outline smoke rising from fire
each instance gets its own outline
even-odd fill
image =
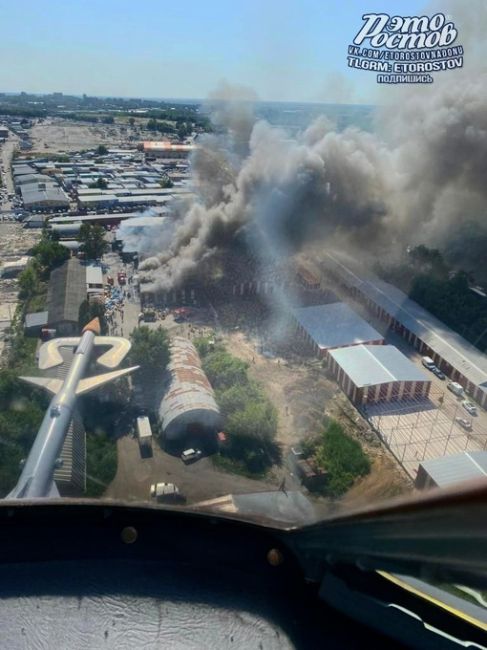
[[[379,111],[376,135],[352,127],[338,133],[326,118],[319,118],[305,131],[292,139],[285,132],[253,117],[249,100],[251,93],[225,85],[218,92],[215,119],[226,133],[202,137],[192,163],[195,190],[198,198],[175,218],[173,229],[152,247],[154,255],[140,264],[141,280],[163,290],[177,287],[202,261],[221,249],[231,248],[237,234],[244,233],[250,248],[262,264],[290,255],[308,242],[344,247],[376,256],[404,248],[408,244],[423,243],[450,251],[453,237],[456,262],[466,266],[478,263],[466,250],[462,260],[462,237],[476,232],[487,241],[487,71],[479,51],[480,27],[487,24],[487,7],[480,2],[469,3],[468,9],[456,2],[449,2],[449,11],[459,30],[459,42],[465,47],[465,69],[438,73],[433,84],[389,90],[397,98]]]

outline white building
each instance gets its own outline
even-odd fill
[[[359,404],[372,403],[405,399],[424,398],[428,396],[431,385],[430,379],[414,364],[395,347],[390,345],[360,345],[340,349],[330,350],[329,355],[329,366],[341,388],[354,403]]]
[[[344,303],[337,302],[329,304],[293,309],[293,314],[296,324],[298,335],[305,339],[312,347],[318,356],[325,359],[329,350],[361,344],[381,345],[385,342],[382,335]]]

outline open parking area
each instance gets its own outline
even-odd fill
[[[441,405],[439,400],[444,396],[435,387],[427,400],[407,400],[394,403],[383,403],[367,406],[366,415],[370,423],[380,434],[383,441],[404,467],[411,477],[415,478],[419,463],[425,460],[468,451],[485,450],[487,445],[487,428],[485,424],[485,412],[479,417],[470,417],[459,401],[446,397]],[[472,424],[472,431],[466,431],[455,419],[460,418]]]

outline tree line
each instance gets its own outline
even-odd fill
[[[487,299],[470,290],[475,281],[473,274],[462,270],[455,270],[447,263],[439,250],[420,245],[408,251],[399,262],[389,265],[377,264],[375,269],[379,276],[402,289],[411,298],[482,351],[487,350]]]

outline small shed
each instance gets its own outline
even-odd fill
[[[30,313],[26,314],[24,324],[24,330],[26,335],[34,337],[39,337],[43,328],[47,327],[48,317],[48,311],[41,311],[43,312]]]

